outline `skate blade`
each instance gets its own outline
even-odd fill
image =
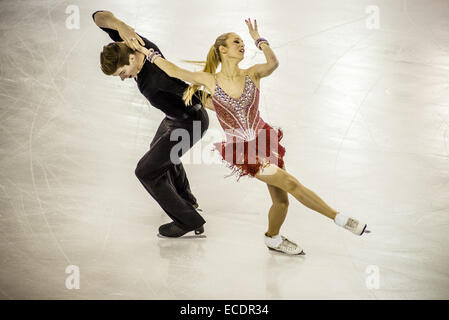
[[[164,236],[159,233],[156,235],[160,238],[167,239],[199,239],[206,238],[208,237],[204,234],[188,234],[191,232],[187,233],[187,234],[180,237],[170,237]]]
[[[282,251],[271,248],[268,247],[268,249],[273,251],[278,252],[284,255],[295,256],[303,256],[307,254],[304,251],[304,250],[297,254],[290,254],[283,252]]]
[[[361,233],[360,232],[360,236],[366,233],[372,233],[370,232],[372,231],[367,229],[367,226],[366,223]]]

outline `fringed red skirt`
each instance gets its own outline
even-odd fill
[[[266,123],[259,129],[255,139],[247,141],[239,141],[234,137],[229,141],[218,143],[214,143],[214,149],[219,151],[223,160],[232,171],[228,176],[235,175],[240,179],[240,177],[249,175],[254,177],[258,173],[260,169],[265,167],[269,164],[274,164],[281,168],[285,165],[283,160],[286,150],[279,142],[283,137],[283,132],[281,128],[275,129]]]

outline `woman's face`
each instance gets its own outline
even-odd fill
[[[230,33],[226,41],[227,47],[223,47],[222,55],[227,58],[231,58],[238,59],[239,61],[243,60],[245,51],[245,46],[242,39],[236,34],[234,33]]]

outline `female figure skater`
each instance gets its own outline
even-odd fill
[[[206,102],[207,96],[203,94],[203,104],[215,111],[221,126],[226,132],[227,141],[215,145],[225,160],[238,176],[249,175],[267,184],[272,201],[268,216],[268,229],[265,235],[265,243],[268,248],[288,254],[302,254],[303,250],[299,245],[279,234],[288,210],[288,193],[309,208],[335,221],[337,225],[345,228],[358,235],[362,235],[366,229],[367,225],[334,210],[312,191],[303,186],[296,178],[286,171],[283,159],[285,148],[279,143],[284,133],[279,129],[275,130],[260,117],[258,108],[260,79],[269,75],[278,67],[278,61],[267,40],[259,36],[256,20],[252,23],[250,19],[245,21],[257,47],[262,50],[266,58],[266,63],[255,65],[247,69],[240,69],[238,65],[243,59],[245,50],[243,42],[237,34],[231,32],[220,35],[210,49],[203,72],[192,72],[181,68],[161,57],[160,53],[151,49],[146,52],[149,60],[171,76],[191,83],[184,93],[183,98],[188,106],[193,94],[203,87],[212,95],[212,106]],[[220,62],[222,64],[220,72],[215,73]]]

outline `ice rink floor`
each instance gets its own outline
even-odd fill
[[[238,0],[234,1],[30,1],[2,0],[0,6],[0,299],[449,299],[449,0],[285,1]],[[223,178],[230,172],[209,149],[223,137],[215,113],[208,111],[211,125],[204,139],[182,158],[193,190],[204,212],[206,236],[198,239],[163,239],[156,236],[159,225],[170,221],[133,174],[138,161],[146,152],[163,114],[149,105],[132,80],[107,77],[100,70],[99,53],[111,39],[92,22],[91,13],[106,8],[158,45],[168,59],[192,70],[198,67],[182,63],[181,59],[202,60],[217,36],[230,30],[242,36],[247,48],[242,68],[265,60],[253,44],[243,19],[257,18],[260,35],[268,39],[281,64],[277,70],[261,82],[261,115],[265,121],[284,130],[286,169],[335,209],[367,222],[373,233],[358,238],[290,197],[290,208],[282,233],[299,242],[308,255],[292,257],[268,251],[263,242],[271,200],[266,186],[254,179]],[[203,155],[200,164],[192,160],[194,151]]]

